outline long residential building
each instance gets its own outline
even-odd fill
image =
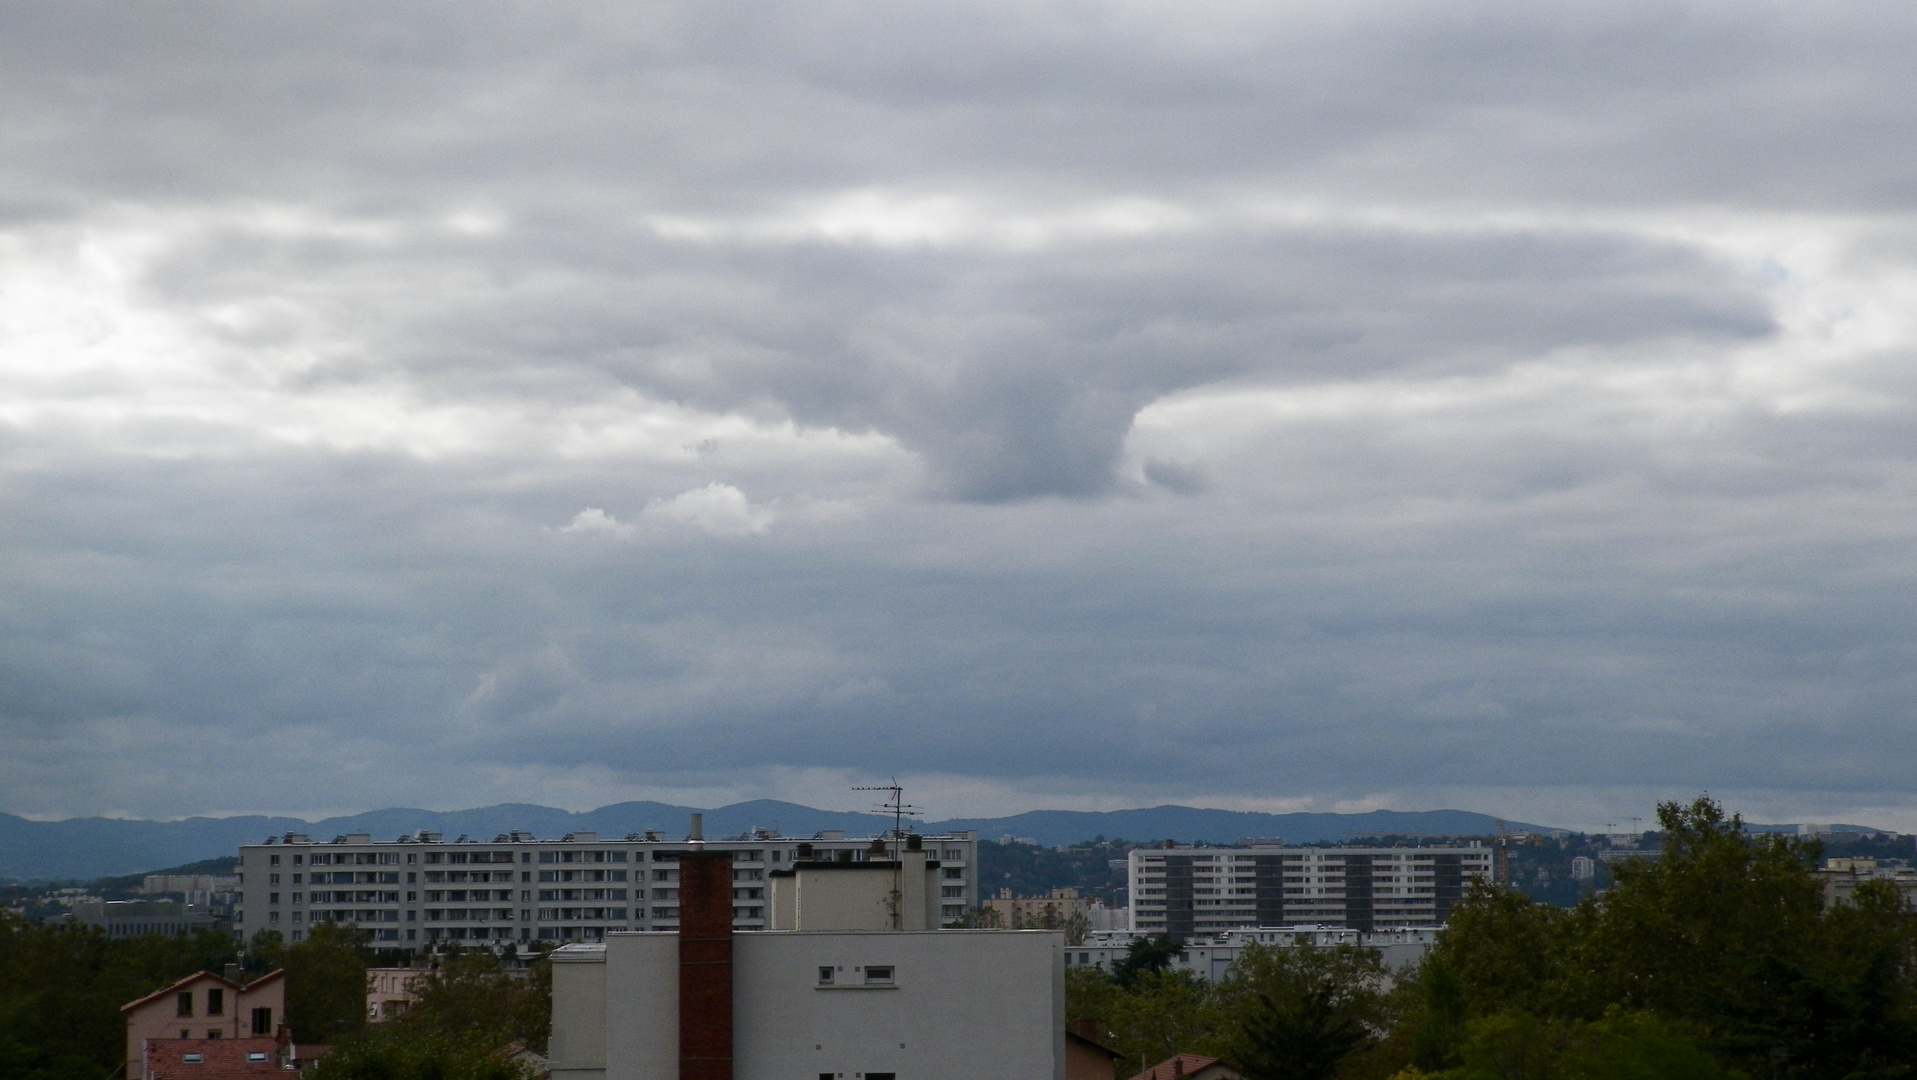
[[[1362,931],[1441,925],[1474,879],[1492,875],[1492,848],[1474,844],[1466,846],[1359,847],[1139,848],[1129,853],[1128,882],[1135,931],[1184,937],[1238,929],[1302,924],[1345,927]]]
[[[1387,968],[1398,972],[1416,966],[1435,944],[1442,927],[1434,926],[1364,932],[1346,927],[1294,926],[1235,930],[1188,939],[1169,960],[1170,970],[1190,972],[1206,982],[1222,981],[1247,946],[1294,947],[1308,944],[1320,948],[1350,945],[1374,950]],[[1132,941],[1153,936],[1133,931],[1090,932],[1081,944],[1066,946],[1063,961],[1066,967],[1091,967],[1110,973],[1128,958]]]
[[[593,832],[575,832],[555,841],[516,831],[486,841],[422,832],[386,842],[358,833],[323,842],[293,832],[239,848],[240,897],[233,921],[243,939],[265,929],[297,942],[317,923],[342,923],[370,930],[376,946],[410,948],[450,940],[499,946],[540,941],[600,941],[611,931],[676,930],[680,922],[678,855],[691,850],[728,852],[733,862],[733,916],[736,930],[769,928],[768,876],[800,860],[839,861],[898,860],[907,840],[894,837],[850,838],[832,831],[800,839],[761,829],[745,837],[709,841],[664,839],[658,832],[603,839]],[[937,863],[937,910],[941,924],[957,923],[976,902],[977,834],[961,832],[917,838]]]

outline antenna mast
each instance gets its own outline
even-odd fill
[[[880,809],[891,813],[894,818],[894,826],[891,832],[894,847],[891,853],[894,864],[894,883],[890,901],[893,929],[898,930],[903,928],[903,819],[907,816],[918,816],[921,810],[904,802],[902,788],[894,777],[888,785],[853,786],[852,791],[880,791],[888,793],[887,799],[881,804]]]

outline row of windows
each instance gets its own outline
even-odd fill
[[[314,923],[329,922],[357,922],[362,923],[399,922],[399,912],[394,910],[360,909],[334,909],[310,911],[309,921]]]
[[[599,882],[612,881],[623,882],[627,880],[627,870],[541,870],[537,878],[541,883],[585,881]],[[669,870],[655,870],[654,875],[655,880],[676,880],[677,871]],[[644,871],[637,871],[638,880],[644,880]]]
[[[290,879],[292,884],[398,884],[400,874],[396,871],[385,872],[373,871],[339,871],[335,872],[317,872],[304,875],[293,872]],[[281,884],[281,875],[276,873],[268,873],[267,884]],[[414,875],[409,873],[408,880],[413,880]]]
[[[1438,855],[1378,854],[1357,856],[1337,855],[1298,855],[1202,855],[1180,856],[1147,855],[1139,857],[1139,864],[1156,867],[1175,857],[1181,864],[1188,860],[1198,870],[1197,863],[1232,863],[1243,864],[1276,858],[1282,863],[1300,863],[1315,862],[1325,865],[1361,865],[1405,862],[1423,864],[1434,864]],[[1490,862],[1488,854],[1461,854],[1456,857],[1462,862]]]
[[[471,901],[480,902],[492,900],[509,901],[513,900],[513,890],[429,890],[425,891],[424,897],[427,902],[451,902],[458,903]]]
[[[451,909],[426,909],[424,913],[425,922],[500,921],[511,921],[514,917],[514,910],[510,908],[472,908],[468,909],[455,908]]]
[[[313,854],[297,853],[291,855],[291,865],[396,865],[399,861],[397,852],[328,853],[322,852]],[[281,864],[281,856],[277,854],[268,854],[268,865],[277,866]],[[406,861],[410,863],[415,860],[409,855]]]
[[[543,908],[538,911],[539,921],[564,921],[603,920],[624,921],[627,917],[627,908],[586,907],[588,908]],[[677,917],[676,908],[672,917]]]

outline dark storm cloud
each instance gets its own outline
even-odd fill
[[[330,809],[509,797],[576,804],[669,790],[830,798],[847,775],[914,773],[955,800],[1160,799],[1494,798],[1497,790],[1557,790],[1583,814],[1599,789],[1779,791],[1776,806],[1901,807],[1911,664],[1912,327],[1913,17],[1904,7],[1404,5],[708,5],[516,9],[15,5],[0,25],[0,746],[11,811]],[[1538,795],[1505,812],[1562,820]]]

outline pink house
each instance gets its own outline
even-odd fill
[[[200,972],[121,1007],[127,1019],[127,1053],[128,1080],[146,1080],[147,1042],[157,1040],[274,1039],[284,1026],[284,974],[279,970],[245,984],[210,972]]]

